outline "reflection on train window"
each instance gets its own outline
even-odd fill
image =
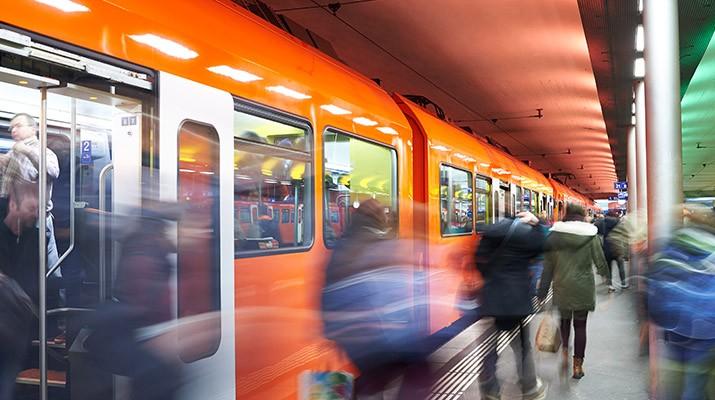
[[[312,242],[311,231],[305,222],[311,220],[300,219],[296,222],[291,216],[297,209],[299,213],[310,213],[309,189],[312,167],[307,136],[307,127],[302,127],[298,124],[292,125],[237,111],[234,115],[234,206],[237,215],[234,227],[234,247],[236,255],[303,247],[308,246]],[[243,209],[250,210],[247,216]]]
[[[476,222],[478,230],[486,224],[490,223],[491,218],[490,202],[491,184],[489,178],[481,176],[477,176],[475,181],[476,183],[475,188],[476,210]]]
[[[473,203],[472,176],[470,172],[465,171],[446,165],[440,165],[440,205],[441,232],[443,235],[466,234],[473,232]]]
[[[528,189],[524,189],[523,194],[523,211],[532,211],[532,192]]]
[[[200,315],[220,309],[220,263],[219,236],[220,228],[219,205],[219,141],[217,132],[211,126],[187,121],[181,125],[178,137],[179,162],[178,167],[178,200],[185,210],[182,219],[178,222],[177,277],[178,317],[182,318]],[[186,362],[191,362],[208,357],[215,353],[219,346],[220,335],[213,340],[202,341],[200,345],[181,346],[181,358]],[[179,329],[179,340],[191,340],[191,334],[187,326],[185,335]]]
[[[326,131],[324,137],[325,164],[324,195],[325,206],[324,233],[326,246],[331,247],[334,243],[345,231],[349,224],[356,206],[368,199],[375,199],[383,205],[394,234],[396,230],[396,156],[393,149],[338,132]]]
[[[515,197],[515,203],[514,214],[516,214],[524,210],[523,199],[523,190],[520,186],[516,186]]]

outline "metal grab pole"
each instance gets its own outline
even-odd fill
[[[102,303],[106,300],[106,220],[106,181],[105,179],[109,172],[113,170],[113,164],[110,163],[103,167],[99,174],[99,228],[99,302]]]
[[[46,246],[47,238],[46,234],[47,224],[47,157],[46,153],[47,149],[47,88],[41,88],[40,129],[39,135],[40,147],[38,177],[38,240],[39,272],[38,276],[39,294],[39,355],[40,377],[40,400],[47,400],[47,349],[46,318],[46,274],[47,250]]]
[[[69,226],[70,232],[70,243],[66,251],[62,254],[58,260],[46,273],[46,277],[49,278],[57,269],[60,265],[69,255],[74,250],[75,244],[75,185],[76,163],[75,159],[76,133],[76,99],[72,98],[71,101],[71,121],[70,144],[70,171],[69,212],[70,222]]]

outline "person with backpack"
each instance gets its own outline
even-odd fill
[[[599,235],[602,239],[603,250],[609,272],[607,278],[608,288],[609,292],[615,292],[617,288],[613,285],[612,278],[612,264],[614,260],[617,264],[620,280],[620,286],[623,290],[629,287],[626,281],[625,272],[625,267],[624,263],[625,255],[621,245],[617,239],[611,238],[611,234],[616,227],[621,225],[618,210],[612,209],[607,212],[606,217],[600,220],[597,225]],[[618,234],[622,234],[622,230],[625,226],[621,226],[621,230]]]
[[[542,254],[545,235],[538,219],[529,212],[519,214],[517,219],[508,218],[488,227],[481,238],[476,254],[476,266],[484,278],[481,315],[494,317],[494,327],[496,332],[510,331],[517,328],[519,332],[519,340],[512,341],[512,346],[517,357],[517,367],[523,398],[531,400],[546,398],[547,388],[537,376],[527,326],[523,320],[533,312],[530,264]],[[496,375],[496,367],[498,356],[495,340],[485,358],[482,372],[479,377],[482,399],[487,400],[499,399],[501,390],[499,381]]]
[[[595,279],[592,266],[595,264],[599,274],[605,277],[608,271],[600,240],[597,235],[598,231],[597,226],[584,222],[585,210],[578,205],[568,204],[563,222],[556,222],[548,235],[544,248],[545,253],[544,268],[537,297],[543,302],[553,281],[554,303],[561,315],[562,363],[562,373],[567,373],[569,361],[569,337],[573,320],[574,335],[573,378],[580,379],[584,376],[583,365],[586,343],[586,325],[588,313],[595,310]]]
[[[660,376],[658,387],[658,398],[685,400],[715,400],[715,306],[715,220],[715,212],[708,208],[689,204],[686,209],[686,225],[676,230],[655,255],[646,276],[647,290],[647,308],[650,321],[661,328],[659,342],[663,346],[658,352],[663,355],[658,361]]]

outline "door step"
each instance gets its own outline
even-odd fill
[[[20,372],[16,379],[16,383],[27,385],[40,385],[40,369],[28,369]],[[64,388],[66,385],[66,372],[60,371],[49,370],[47,374],[48,378],[48,386]]]

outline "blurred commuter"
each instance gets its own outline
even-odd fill
[[[31,329],[34,312],[34,308],[30,299],[15,281],[0,272],[0,400],[12,400],[16,376],[20,372],[28,347],[25,345],[29,342],[32,333]]]
[[[604,218],[598,221],[597,225],[599,235],[602,239],[602,245],[609,272],[607,277],[608,291],[613,293],[617,288],[613,285],[612,278],[612,265],[615,260],[617,265],[620,279],[620,286],[624,289],[630,287],[626,282],[624,261],[625,253],[619,242],[610,237],[613,230],[620,224],[619,211],[614,209],[610,209]],[[623,225],[621,229],[625,227]]]
[[[545,236],[537,218],[528,212],[520,214],[518,219],[508,218],[488,227],[481,238],[476,255],[476,264],[484,279],[482,315],[494,317],[495,328],[499,332],[519,329],[519,339],[511,342],[516,356],[519,379],[524,399],[543,399],[546,395],[546,387],[536,375],[530,339],[524,318],[533,312],[529,265],[542,253]],[[497,343],[493,342],[484,361],[483,370],[479,377],[482,399],[500,399],[500,385],[496,375],[497,353]]]
[[[715,399],[715,306],[715,266],[713,259],[715,252],[715,212],[708,208],[692,205],[687,210],[688,225],[675,231],[667,242],[655,256],[651,270],[647,273],[648,311],[651,321],[662,328],[663,358],[658,362],[660,370],[659,399],[693,400],[698,399]]]
[[[156,345],[156,340],[166,333],[166,323],[173,319],[172,304],[173,293],[171,280],[174,268],[168,257],[176,251],[175,244],[167,237],[168,220],[175,218],[176,209],[167,204],[158,204],[142,210],[142,216],[131,222],[125,222],[128,226],[123,238],[117,273],[116,302],[109,302],[97,309],[97,315],[90,324],[93,332],[85,343],[95,359],[105,370],[114,374],[130,377],[132,382],[132,400],[163,400],[173,399],[181,384],[178,364],[171,361],[177,356],[163,352],[161,347]]]
[[[39,198],[38,187],[39,174],[40,144],[37,135],[37,124],[29,114],[19,113],[10,120],[10,132],[15,144],[7,154],[0,156],[0,194],[5,210],[0,228],[0,251],[0,268],[20,285],[36,305],[39,301],[39,293],[38,218],[40,205],[46,207],[46,234],[47,268],[52,267],[59,259],[54,235],[52,209],[52,193],[53,181],[58,178],[60,171],[57,157],[52,150],[46,148],[47,190],[47,204],[38,205]],[[50,279],[47,288],[47,307],[53,308],[59,305],[59,281]],[[55,336],[60,332],[55,321],[48,323],[48,336]]]
[[[368,395],[383,391],[388,383],[400,372],[404,372],[403,380],[398,399],[414,399],[425,398],[429,393],[431,374],[426,359],[427,352],[423,338],[419,333],[413,317],[415,304],[411,295],[410,278],[414,275],[413,267],[412,242],[391,239],[385,209],[378,201],[371,199],[361,203],[352,215],[352,222],[336,244],[325,272],[325,283],[322,291],[321,306],[325,336],[339,345],[347,354],[360,371],[360,376],[356,382],[355,389],[357,395]]]
[[[608,271],[600,240],[597,235],[597,227],[584,221],[585,213],[583,208],[569,203],[563,222],[556,222],[546,240],[544,269],[538,293],[539,300],[545,299],[553,280],[554,302],[561,315],[562,355],[562,372],[567,373],[569,358],[569,339],[572,321],[574,330],[573,378],[578,379],[584,377],[583,366],[586,343],[586,327],[588,312],[595,310],[595,286],[593,268],[594,263],[599,274],[605,277]]]

